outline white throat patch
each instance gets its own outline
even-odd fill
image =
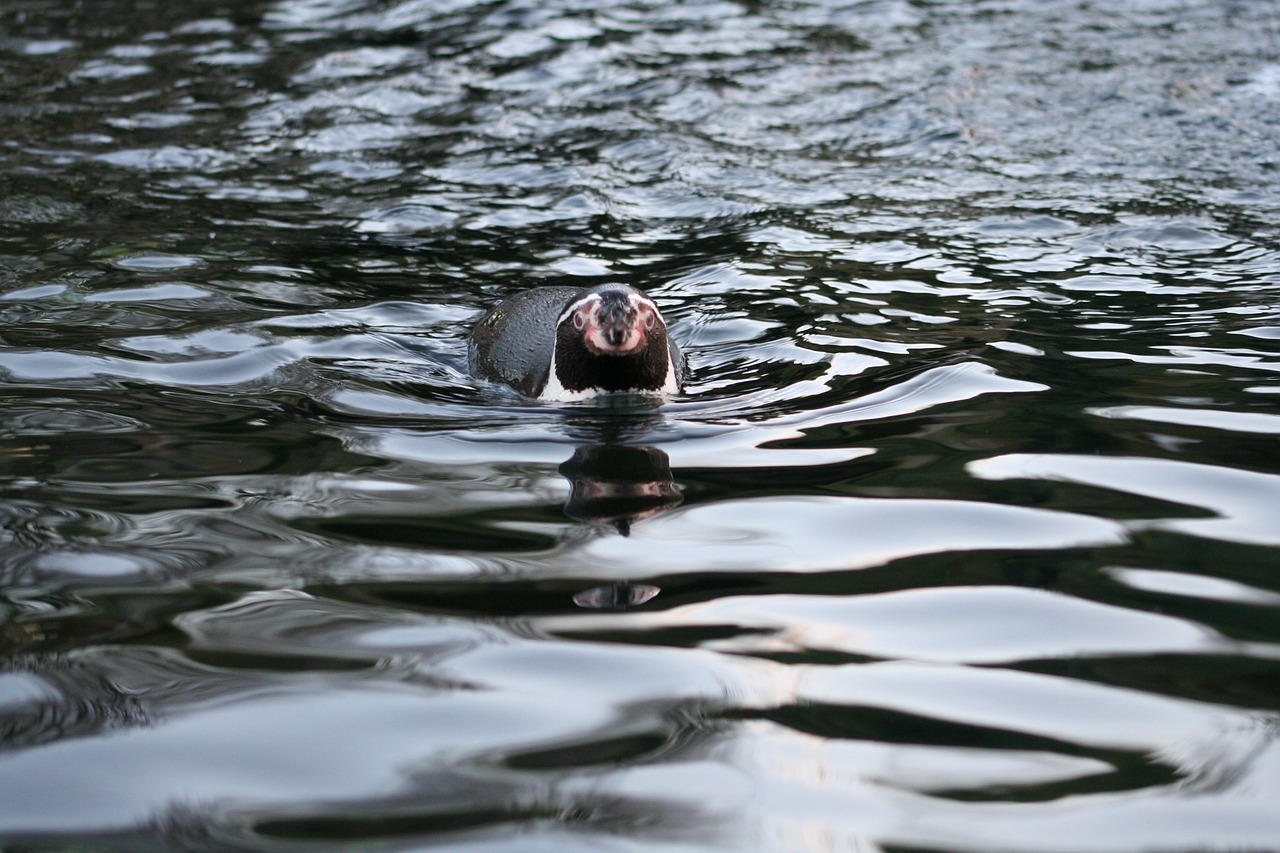
[[[577,390],[568,390],[559,379],[556,349],[553,346],[553,354],[547,381],[537,399],[550,402],[578,402],[595,398],[607,392],[592,388]],[[668,365],[663,384],[659,389],[646,389],[624,392],[660,396],[669,396],[679,392],[675,362],[668,349],[667,355]]]

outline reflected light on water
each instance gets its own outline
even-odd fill
[[[47,1],[0,4],[5,135],[0,164],[0,841],[4,850],[407,850],[1129,853],[1139,850],[1273,850],[1280,836],[1277,397],[1280,390],[1280,172],[1277,168],[1280,18],[1272,4],[1161,0],[1116,4],[867,2],[272,0],[213,4]],[[636,285],[654,297],[691,364],[684,395],[545,406],[468,376],[466,333],[497,302],[530,286]]]

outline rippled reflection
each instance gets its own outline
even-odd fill
[[[560,473],[569,480],[572,489],[564,510],[569,517],[589,522],[612,524],[623,536],[628,534],[632,523],[668,511],[681,503],[682,497],[673,480],[667,454],[653,447],[632,447],[617,445],[580,446],[571,458],[559,466]]]

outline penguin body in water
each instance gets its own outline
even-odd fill
[[[621,284],[607,284],[589,289],[559,286],[540,287],[518,293],[502,302],[479,321],[469,336],[469,367],[474,376],[507,385],[527,397],[558,402],[585,400],[610,392],[662,394],[676,394],[683,386],[686,370],[684,355],[667,333],[666,323],[654,302],[640,290]]]

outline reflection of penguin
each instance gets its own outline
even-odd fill
[[[641,605],[656,597],[661,591],[660,587],[650,584],[638,584],[621,581],[610,585],[595,587],[578,593],[573,596],[573,602],[584,609],[622,610]]]
[[[584,400],[605,392],[675,393],[684,385],[685,360],[676,344],[667,335],[666,324],[654,302],[642,292],[622,284],[606,284],[594,288],[542,287],[518,293],[501,303],[478,323],[469,337],[469,364],[474,376],[508,385],[526,396],[552,401]]]
[[[572,490],[564,511],[571,518],[596,523],[609,523],[616,527],[621,534],[628,535],[632,522],[662,513],[680,504],[683,499],[673,480],[667,455],[657,448],[616,445],[580,446],[570,459],[560,465],[559,471],[570,481]]]

